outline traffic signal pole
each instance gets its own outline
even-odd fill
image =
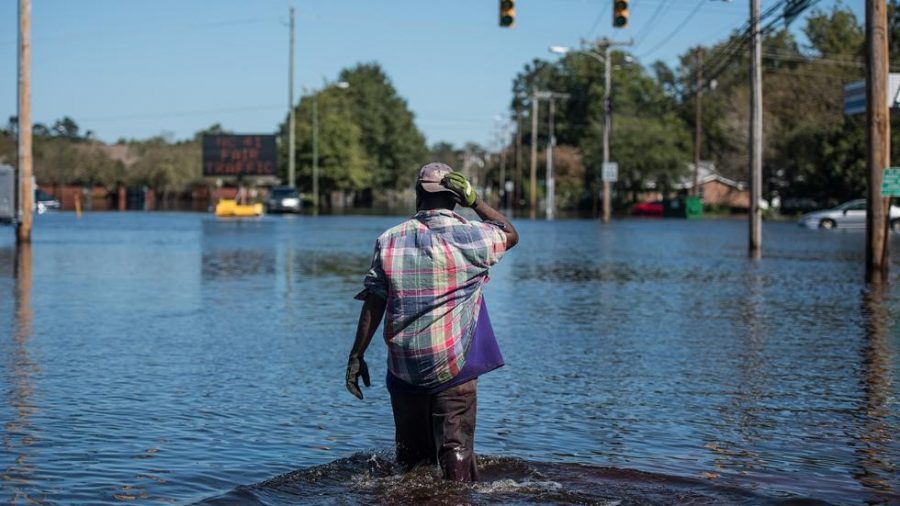
[[[32,211],[34,195],[34,190],[32,186],[32,132],[30,99],[31,91],[31,39],[30,35],[31,17],[31,0],[19,0],[18,73],[18,136],[17,151],[18,199],[17,244],[30,244],[32,228]]]
[[[866,225],[866,280],[871,283],[876,283],[886,280],[889,266],[888,241],[887,232],[889,205],[881,195],[881,189],[884,169],[890,165],[890,119],[888,105],[888,32],[886,0],[866,0],[866,63],[867,67],[866,84],[867,126],[867,174],[868,178]]]

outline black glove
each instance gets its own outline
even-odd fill
[[[367,364],[362,357],[350,357],[348,363],[346,374],[346,387],[348,391],[360,399],[363,399],[363,394],[359,387],[358,380],[361,376],[365,387],[371,387],[370,380]]]

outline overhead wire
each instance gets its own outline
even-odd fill
[[[606,16],[603,12],[610,12],[612,0],[608,0],[604,3],[604,7],[600,9],[600,13],[597,17],[593,25],[588,33],[585,37],[586,39],[590,39],[593,35],[596,30],[599,26],[601,22]]]
[[[752,42],[753,37],[750,24],[748,20],[739,31],[739,35],[733,37],[725,47],[720,50],[702,66],[705,81],[709,82],[716,79],[734,63],[736,57]],[[758,30],[760,38],[774,31],[780,23],[784,22],[784,18],[776,17],[765,25],[764,23],[787,5],[788,0],[780,0],[760,14],[759,22],[760,26]],[[815,0],[806,5],[808,9],[819,0]],[[695,94],[697,90],[692,90],[691,95]],[[700,69],[694,69],[693,73]]]
[[[644,41],[644,37],[651,29],[655,21],[665,9],[666,12],[673,4],[668,2],[670,0],[661,0],[657,7],[649,19],[635,37],[637,41],[638,46],[642,45]]]
[[[736,57],[743,53],[752,41],[750,21],[748,20],[736,29],[725,45],[720,48],[710,57],[706,58],[702,66],[704,81],[708,83],[716,79],[737,61]],[[774,16],[783,11],[789,0],[779,0],[761,12],[759,19],[760,26],[758,32],[761,37],[773,32],[783,23],[787,26],[787,22],[782,16]],[[696,94],[697,90],[689,88],[689,91],[684,90],[684,86],[676,86],[676,90],[686,99]],[[695,82],[696,72],[701,69],[693,68],[684,81],[691,83]],[[796,14],[800,14],[820,1],[813,0],[806,5],[804,9]],[[817,57],[809,61],[818,61]]]
[[[698,4],[678,26],[658,43],[654,47],[639,56],[643,58],[650,54],[651,54],[663,46],[687,25],[700,10],[707,0],[699,0]]]

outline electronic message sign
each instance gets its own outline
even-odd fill
[[[275,135],[234,135],[216,134],[203,136],[203,176],[274,176],[276,171],[277,157]]]

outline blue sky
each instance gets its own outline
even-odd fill
[[[626,29],[611,28],[611,0],[517,0],[516,28],[498,28],[498,0],[33,0],[33,115],[36,122],[50,123],[66,114],[101,139],[140,138],[166,133],[180,139],[216,122],[238,133],[274,132],[287,110],[288,8],[296,8],[297,33],[295,99],[306,89],[321,87],[324,79],[334,80],[341,69],[362,62],[379,61],[410,106],[430,144],[443,140],[459,145],[470,140],[490,147],[496,142],[510,97],[513,77],[533,58],[552,59],[548,45],[577,46],[582,38],[636,39],[633,51],[645,65],[657,59],[671,63],[686,48],[719,40],[747,20],[749,1],[683,0],[631,0],[631,25]],[[0,122],[16,113],[16,58],[17,0],[0,0],[0,107]],[[862,0],[847,2],[862,19]],[[818,6],[829,10],[834,1],[822,0]],[[762,0],[763,10],[776,0]],[[652,26],[647,25],[659,8]]]

